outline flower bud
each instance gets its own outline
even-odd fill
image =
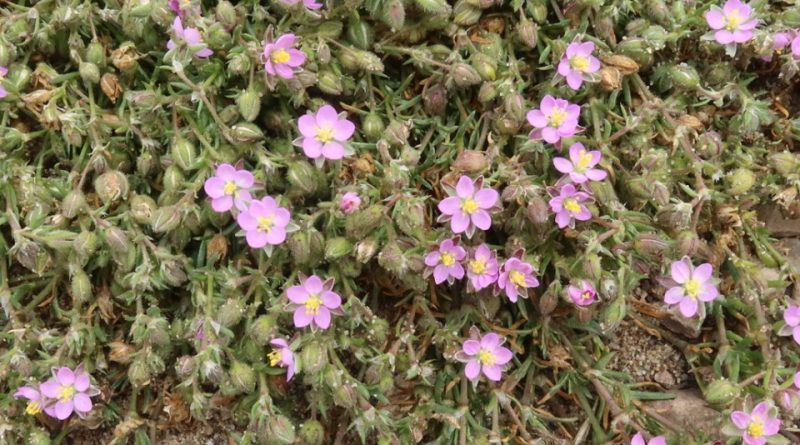
[[[480,103],[485,105],[488,104],[496,99],[498,94],[497,89],[493,83],[487,82],[483,82],[479,90],[478,95],[478,100]]]
[[[88,62],[81,62],[79,65],[79,73],[83,81],[87,84],[95,84],[99,83],[100,79],[100,72],[98,67],[96,64]]]
[[[367,140],[373,142],[379,139],[383,134],[385,127],[383,121],[379,115],[374,112],[369,112],[362,121],[362,126],[361,130]],[[423,101],[424,99],[424,93],[423,95]]]
[[[675,244],[678,256],[694,256],[697,252],[700,245],[700,241],[698,236],[695,232],[688,230],[684,230],[678,234]]]
[[[239,323],[244,313],[244,305],[237,299],[229,298],[219,309],[217,315],[217,320],[223,327],[231,328]]]
[[[690,90],[696,89],[699,85],[700,81],[699,75],[695,68],[685,63],[682,63],[677,65],[670,67],[668,71],[670,77],[674,85],[680,88]]]
[[[408,270],[409,264],[407,259],[397,242],[392,240],[387,242],[378,256],[378,261],[379,265],[396,276],[402,278]]]
[[[299,445],[322,445],[326,438],[327,437],[323,426],[318,420],[309,420],[301,425],[298,435],[299,437]]]
[[[75,217],[84,209],[86,202],[84,194],[79,189],[74,189],[67,193],[62,202],[61,212],[65,217],[71,219]]]
[[[337,237],[333,238],[329,238],[326,242],[325,249],[325,258],[328,262],[339,259],[351,253],[353,249],[353,244],[344,237]]]
[[[130,214],[134,221],[140,224],[151,224],[153,216],[158,207],[154,199],[147,195],[133,195],[129,201],[130,209]]]
[[[415,0],[415,3],[423,10],[434,15],[445,16],[450,14],[451,9],[448,3],[444,0]]]
[[[522,42],[531,49],[536,48],[538,40],[538,25],[535,23],[529,20],[524,16],[522,16],[517,27],[517,35]]]
[[[298,231],[292,234],[287,242],[290,252],[292,253],[291,257],[294,264],[311,268],[315,267],[322,261],[324,252],[324,240],[323,236],[319,231],[312,227],[311,229]]]
[[[720,408],[724,407],[737,400],[741,392],[741,388],[737,385],[726,379],[719,379],[711,382],[706,388],[704,392],[705,400],[711,405]]]
[[[349,49],[349,50],[343,52],[346,53],[350,52],[353,61],[356,68],[354,71],[362,70],[368,73],[381,73],[384,69],[383,63],[379,57],[373,53],[368,51]],[[345,68],[344,60],[340,60]]]
[[[96,234],[92,231],[83,231],[77,235],[72,244],[73,249],[77,256],[82,259],[87,259],[95,253],[97,248],[98,238]]]
[[[425,219],[426,209],[423,202],[420,198],[406,197],[402,197],[395,205],[393,211],[393,218],[399,229],[404,233],[410,236],[415,236],[419,234],[421,229],[425,227]]]
[[[243,122],[233,125],[231,128],[231,137],[237,142],[245,144],[255,142],[263,139],[264,135],[260,128],[256,125],[250,122]]]
[[[423,104],[423,110],[428,114],[432,116],[440,116],[445,113],[447,106],[447,91],[441,83],[434,83],[423,90],[422,94]]]
[[[342,81],[342,77],[329,69],[322,69],[317,74],[317,86],[322,92],[331,95],[341,95],[344,87]]]
[[[668,189],[663,183],[659,181],[655,181],[653,184],[653,196],[652,198],[655,203],[662,206],[668,204],[670,199],[670,194]]]
[[[481,9],[470,4],[469,0],[457,0],[453,9],[453,22],[457,24],[457,25],[468,26],[478,23],[482,15]]]
[[[374,255],[376,253],[379,246],[378,240],[374,237],[368,237],[358,242],[355,247],[356,256],[356,260],[364,264],[368,262]]]
[[[29,445],[51,445],[52,442],[49,434],[40,429],[34,428],[30,432],[28,439]]]
[[[252,65],[250,57],[244,52],[233,52],[228,55],[228,72],[235,75],[241,75],[246,73],[250,70]]]
[[[489,56],[483,53],[475,53],[472,57],[471,64],[484,81],[494,81],[496,78],[497,65],[495,60]]]
[[[230,376],[233,387],[241,394],[246,394],[254,392],[256,381],[256,376],[252,368],[248,365],[238,360],[234,360],[230,368]]]
[[[344,383],[334,389],[333,394],[333,400],[336,405],[346,408],[355,408],[357,401],[357,397],[354,386],[348,383]]]
[[[304,197],[310,196],[316,193],[320,186],[319,171],[308,162],[304,161],[296,161],[290,163],[287,175],[287,180],[292,187],[289,195]]]
[[[467,87],[479,84],[481,80],[480,74],[471,66],[464,63],[455,63],[450,70],[450,75],[458,87]]]
[[[231,30],[235,28],[239,23],[238,15],[236,9],[232,3],[226,0],[222,0],[217,3],[215,14],[218,21],[227,29]]]
[[[551,285],[540,298],[538,302],[538,308],[541,315],[546,316],[552,313],[555,309],[557,305],[558,301],[558,297],[556,292],[554,286],[557,282],[553,282]]]
[[[756,181],[756,177],[754,173],[748,169],[740,168],[735,170],[726,177],[727,191],[731,196],[738,196],[748,192],[752,188]]]
[[[533,196],[530,200],[526,209],[526,216],[531,223],[538,226],[543,226],[547,224],[550,217],[548,204],[544,199],[539,196]]]
[[[384,23],[394,32],[402,28],[405,22],[405,8],[402,0],[390,0],[383,2],[382,12],[379,18]]]
[[[510,116],[504,114],[496,118],[493,123],[494,128],[501,134],[506,136],[510,136],[514,135],[518,133],[522,122]]]
[[[175,165],[170,165],[164,172],[162,180],[164,191],[168,192],[172,192],[181,190],[183,186],[185,181],[185,177],[181,169]]]
[[[124,231],[115,226],[110,226],[103,231],[105,241],[111,251],[115,253],[123,255],[127,253],[130,247],[130,243],[128,238]]]
[[[128,381],[136,388],[140,388],[149,384],[150,382],[151,375],[149,367],[145,361],[144,355],[140,355],[128,366]]]
[[[660,255],[670,247],[669,242],[655,234],[649,233],[639,233],[633,241],[634,249],[638,252],[647,255]]]
[[[582,270],[588,280],[597,281],[601,278],[602,274],[602,267],[600,258],[596,253],[592,253],[585,256],[582,264],[583,266]]]
[[[774,399],[783,412],[789,417],[796,418],[800,415],[800,392],[793,387],[777,391],[774,395]]]
[[[82,269],[78,269],[73,272],[71,282],[71,292],[75,305],[78,306],[89,302],[92,297],[92,286],[88,276]]]
[[[126,198],[129,190],[129,187],[127,177],[122,173],[116,170],[108,170],[97,178],[95,180],[94,185],[96,193],[104,203],[109,203]]]
[[[345,220],[345,232],[350,239],[363,239],[368,235],[384,221],[384,210],[382,206],[378,205],[372,205],[365,209],[354,213],[347,216]]]
[[[712,159],[718,156],[724,149],[722,138],[716,131],[707,131],[698,137],[696,145],[696,150],[700,156],[706,159]]]
[[[374,39],[374,33],[371,26],[366,21],[362,20],[356,15],[350,19],[346,33],[347,39],[356,47],[362,50],[367,50],[372,47]]]
[[[153,214],[151,225],[152,230],[156,233],[164,233],[169,232],[176,228],[181,222],[181,214],[175,206],[166,206],[157,209]]]
[[[603,314],[601,327],[605,333],[609,333],[616,329],[624,318],[627,312],[627,308],[625,300],[625,296],[620,296],[613,299],[606,309]]]
[[[178,287],[184,284],[188,278],[186,274],[184,263],[181,261],[173,259],[164,261],[160,265],[161,276],[168,285],[174,287]]]
[[[653,63],[654,59],[653,52],[648,43],[644,39],[638,38],[623,39],[618,45],[617,50],[619,53],[632,59],[642,68],[649,68]]]
[[[300,353],[300,357],[303,371],[309,374],[317,374],[324,368],[328,361],[327,349],[318,341],[313,341],[304,345]]]
[[[797,155],[787,151],[781,151],[783,152],[774,153],[769,156],[770,165],[780,174],[784,176],[797,173],[800,162]]]
[[[175,139],[171,147],[171,156],[173,161],[182,169],[186,171],[192,169],[196,163],[196,148],[192,142],[185,138],[178,136]]]
[[[196,361],[194,357],[190,356],[182,356],[178,358],[175,367],[176,373],[179,378],[185,379],[191,376],[196,370]]]
[[[489,164],[485,153],[480,151],[472,150],[464,150],[459,152],[452,166],[455,171],[472,175],[480,173],[484,171],[488,168]]]
[[[277,316],[273,314],[269,314],[267,315],[263,315],[257,318],[251,325],[249,330],[250,336],[255,343],[261,346],[266,346],[278,332],[278,327]]]
[[[269,438],[268,445],[292,445],[295,440],[294,426],[287,417],[278,414],[269,417],[267,427],[267,434]]]

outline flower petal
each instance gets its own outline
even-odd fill
[[[474,182],[467,176],[463,174],[458,181],[456,186],[456,190],[457,196],[463,199],[472,198],[474,194]]]
[[[698,304],[697,300],[690,298],[684,298],[680,303],[680,311],[683,316],[689,318],[694,316],[697,312],[698,308]]]
[[[743,430],[747,428],[749,424],[751,415],[742,411],[733,411],[730,416],[731,420],[736,427]]]
[[[329,328],[331,321],[331,317],[330,310],[324,306],[320,306],[316,315],[314,315],[314,323],[323,330]]]
[[[482,337],[480,342],[481,348],[488,350],[493,350],[501,344],[501,339],[499,335],[495,333],[491,332],[486,334]]]
[[[67,367],[60,367],[56,372],[56,378],[59,383],[63,386],[70,386],[74,384],[75,380],[75,375],[73,371]]]
[[[309,325],[314,319],[314,314],[308,314],[305,307],[298,307],[295,311],[293,316],[293,320],[295,327],[301,328]]]
[[[666,292],[664,298],[665,303],[669,305],[673,305],[679,303],[684,297],[685,299],[685,294],[684,290],[682,286],[678,286],[670,288]]]
[[[75,393],[73,400],[75,410],[81,412],[85,413],[91,411],[93,405],[91,400],[89,396],[83,392]]]
[[[499,195],[497,191],[491,188],[483,188],[475,193],[473,198],[478,206],[482,209],[489,209],[493,207],[497,202],[499,198]]]
[[[673,279],[679,284],[683,284],[687,282],[691,277],[692,273],[690,267],[685,260],[679,260],[681,261],[676,261],[671,264],[671,274]]]
[[[512,360],[513,354],[511,350],[507,348],[503,347],[498,347],[494,349],[494,353],[496,358],[496,364],[503,365],[507,363]]]
[[[314,275],[310,275],[306,280],[303,285],[307,292],[311,294],[320,294],[323,290],[323,283],[320,277]]]
[[[485,364],[482,368],[483,373],[489,380],[494,381],[500,381],[502,376],[502,369],[499,365],[489,366],[485,366]]]
[[[475,380],[479,375],[481,367],[480,363],[475,359],[471,359],[473,360],[468,361],[465,367],[465,376],[470,380]]]
[[[59,401],[55,403],[54,409],[55,417],[60,420],[64,420],[68,418],[72,414],[74,407],[72,400],[68,401]]]
[[[476,340],[467,340],[463,343],[462,348],[463,352],[471,356],[475,355],[479,352],[480,348],[480,342]]]

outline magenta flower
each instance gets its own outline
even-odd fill
[[[558,73],[566,78],[567,84],[574,90],[578,90],[581,86],[584,80],[589,80],[589,75],[598,71],[601,67],[600,62],[597,58],[592,55],[596,45],[592,42],[574,42],[569,44],[563,57],[558,66]]]
[[[287,382],[291,380],[296,370],[293,353],[289,347],[288,343],[283,338],[276,338],[270,341],[270,345],[274,346],[275,350],[269,353],[268,356],[270,362],[270,366],[276,366],[276,365],[287,368]]]
[[[528,298],[528,288],[539,287],[539,280],[533,275],[534,267],[529,263],[525,262],[518,258],[513,257],[506,260],[501,268],[497,283],[498,287],[497,294],[501,289],[506,295],[511,302],[517,302],[518,297]]]
[[[570,285],[567,290],[568,294],[574,303],[579,306],[588,306],[596,301],[597,292],[593,285],[588,280],[581,280],[581,287]]]
[[[237,218],[238,225],[246,232],[245,238],[249,246],[253,248],[262,248],[268,245],[277,245],[283,243],[286,237],[286,227],[289,223],[291,215],[289,211],[285,208],[279,207],[275,199],[269,196],[267,196],[258,201],[253,201],[250,205],[248,209],[240,213]]]
[[[483,176],[474,181],[464,174],[459,179],[454,190],[449,186],[444,187],[450,197],[444,199],[437,205],[442,214],[437,221],[442,222],[450,221],[451,228],[454,233],[466,233],[467,237],[471,238],[476,228],[483,230],[487,230],[491,227],[492,221],[490,212],[495,211],[499,196],[493,188],[483,188]]]
[[[292,286],[287,289],[287,296],[293,304],[295,327],[300,328],[310,325],[325,330],[330,326],[331,318],[331,313],[340,315],[341,296],[332,291],[335,279],[331,278],[323,282],[317,275],[311,275],[300,284]]]
[[[186,10],[188,10],[192,8],[191,0],[169,0],[168,3],[169,8],[175,12],[181,19],[185,18],[185,14]],[[196,10],[200,8],[195,7]]]
[[[53,377],[40,385],[40,393],[48,400],[43,408],[47,414],[60,420],[65,420],[75,411],[81,418],[92,409],[93,405],[91,400],[92,396],[99,394],[99,391],[92,387],[89,376],[83,369],[83,365],[79,365],[74,371],[67,367],[53,368]]]
[[[471,286],[476,290],[480,290],[489,287],[497,281],[499,273],[499,265],[496,252],[491,249],[485,244],[480,244],[474,251],[472,257],[467,263],[466,273],[470,281]]]
[[[7,91],[3,85],[2,84],[3,81],[8,72],[7,68],[3,66],[0,66],[0,99],[1,99],[7,96]]]
[[[29,386],[25,386],[17,389],[17,391],[12,396],[16,398],[24,398],[28,400],[27,407],[26,405],[25,413],[33,416],[43,412],[45,402],[44,398],[38,389]]]
[[[781,422],[776,416],[775,409],[769,402],[762,401],[749,413],[741,411],[735,411],[731,413],[731,420],[737,429],[741,431],[744,444],[749,445],[763,445],[767,443],[769,437],[779,433]]]
[[[673,262],[671,266],[671,279],[677,284],[666,291],[664,298],[665,303],[669,305],[678,304],[683,316],[688,318],[693,316],[698,312],[699,301],[706,302],[712,301],[718,297],[718,291],[712,280],[713,266],[707,262],[695,268],[688,257],[684,257],[680,260]]]
[[[293,33],[288,33],[277,38],[274,42],[266,43],[263,51],[262,58],[266,72],[270,75],[274,76],[276,75],[285,79],[289,79],[293,78],[297,68],[301,66],[305,61],[305,54],[294,48],[297,38]]]
[[[559,142],[563,138],[572,136],[577,132],[580,109],[579,105],[572,104],[566,100],[554,97],[550,95],[546,95],[540,102],[540,108],[531,110],[527,114],[527,120],[534,128],[529,135],[530,139],[538,140],[542,139],[548,143],[555,144]]]
[[[752,8],[747,4],[743,3],[739,0],[728,0],[724,5],[722,9],[716,6],[712,6],[710,10],[705,13],[705,17],[708,24],[714,31],[714,37],[717,42],[724,45],[747,42],[754,36],[752,31],[758,24],[758,19],[751,19]]]
[[[302,137],[296,140],[295,144],[301,146],[306,156],[320,162],[325,159],[332,160],[342,159],[346,153],[346,143],[352,136],[355,130],[355,125],[350,121],[346,119],[346,113],[338,113],[331,105],[324,105],[318,109],[316,113],[309,112],[298,119],[298,129]]]
[[[319,3],[315,0],[302,0],[303,5],[307,8],[311,10],[317,10],[322,8],[324,4]],[[300,0],[281,0],[281,2],[288,6],[293,6],[300,3]]]
[[[465,272],[461,262],[466,256],[466,250],[457,244],[458,240],[446,239],[439,244],[438,249],[427,254],[424,260],[425,264],[433,270],[434,279],[436,284],[440,284],[446,280],[450,284],[454,283],[455,278],[459,280],[464,277]]]
[[[457,356],[458,361],[466,362],[465,371],[465,375],[469,380],[474,381],[478,378],[481,372],[490,380],[495,382],[501,380],[503,368],[513,357],[511,350],[501,345],[505,342],[504,338],[493,332],[490,332],[482,336],[478,336],[465,341],[462,346],[462,349]]]
[[[785,324],[779,331],[779,335],[784,336],[793,336],[794,341],[798,344],[800,344],[800,306],[794,305],[789,305],[785,310],[783,316]]]
[[[559,195],[552,198],[549,202],[552,211],[556,214],[555,221],[559,228],[574,227],[576,221],[586,221],[591,219],[592,215],[588,208],[583,204],[591,199],[588,193],[577,191],[573,184],[564,184],[559,191]]]
[[[568,174],[571,180],[578,184],[584,183],[588,181],[601,181],[606,178],[607,174],[604,170],[592,168],[600,162],[602,156],[601,152],[596,150],[587,152],[582,143],[577,142],[570,146],[569,153],[570,160],[562,157],[554,157],[553,162],[556,169],[561,173]]]
[[[226,163],[218,166],[216,170],[215,175],[205,180],[204,189],[207,195],[212,199],[211,204],[213,209],[217,212],[224,212],[228,211],[235,205],[238,210],[242,211],[246,210],[248,205],[252,198],[249,189],[254,185],[254,177],[249,171],[242,169],[237,169],[231,165]]]
[[[361,204],[361,200],[357,193],[353,192],[346,192],[341,198],[339,205],[340,209],[346,214],[351,214],[358,210]]]
[[[658,436],[654,437],[649,441],[646,442],[642,434],[643,433],[638,432],[631,440],[631,445],[666,445],[666,440],[664,436]]]
[[[190,47],[190,50],[194,50],[194,56],[200,58],[205,58],[211,56],[213,52],[203,41],[200,31],[195,28],[188,27],[184,29],[182,21],[180,16],[176,16],[173,22],[172,28],[175,37],[179,42],[183,42]],[[170,51],[178,46],[171,38],[167,43],[167,47]]]

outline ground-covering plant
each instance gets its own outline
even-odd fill
[[[614,444],[800,443],[796,422],[800,414],[800,291],[797,266],[756,211],[765,205],[784,213],[790,236],[798,212],[800,113],[800,3],[796,1],[566,0],[245,0],[240,2],[203,0],[2,0],[0,12],[0,444],[156,443],[179,425],[211,425],[231,444]],[[720,416],[714,427],[688,427],[650,405],[676,396],[664,381],[641,380],[632,371],[648,358],[616,368],[618,332],[632,327],[677,351],[687,366],[677,370]]]

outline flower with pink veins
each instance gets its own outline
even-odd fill
[[[298,129],[302,136],[294,142],[303,148],[304,153],[310,158],[320,162],[325,159],[332,160],[342,159],[346,153],[346,143],[352,136],[355,130],[355,125],[347,119],[345,113],[338,113],[331,105],[324,105],[318,109],[316,113],[309,112],[298,119]]]
[[[784,336],[792,336],[794,340],[797,344],[800,344],[800,306],[794,305],[790,305],[784,310],[783,317],[785,324],[779,331],[779,335]]]
[[[313,10],[317,10],[322,8],[323,4],[318,2],[315,0],[302,0],[303,5],[308,9]],[[301,2],[298,0],[281,0],[281,2],[288,6],[293,6]]]
[[[592,304],[596,301],[597,293],[595,288],[588,280],[581,280],[580,286],[569,285],[567,289],[568,294],[574,303],[579,306],[588,306]]]
[[[204,185],[204,189],[207,195],[212,199],[211,204],[213,209],[217,212],[225,212],[230,210],[234,206],[241,211],[246,210],[252,198],[249,189],[254,185],[254,178],[251,172],[243,169],[237,169],[231,165],[226,163],[218,166],[214,175],[206,180]]]
[[[673,262],[671,266],[671,277],[676,285],[667,290],[664,297],[665,303],[669,305],[679,305],[679,310],[684,317],[692,317],[698,312],[699,302],[711,302],[719,296],[717,288],[712,281],[713,266],[708,263],[703,263],[695,268],[688,257],[684,257],[680,260]]]
[[[361,200],[358,194],[354,192],[347,192],[341,197],[339,205],[340,209],[346,214],[351,214],[358,210],[361,204]]]
[[[263,50],[262,59],[266,71],[269,75],[276,76],[286,79],[291,79],[297,70],[305,61],[305,56],[303,52],[294,48],[297,38],[292,32],[279,37],[273,42],[266,43]]]
[[[294,355],[286,341],[281,338],[275,338],[270,341],[270,343],[275,349],[267,355],[271,366],[279,366],[287,369],[287,382],[291,380],[296,370],[294,359]]]
[[[7,91],[3,85],[1,84],[8,73],[8,69],[4,66],[0,66],[0,99],[1,99],[7,96]]]
[[[462,350],[458,353],[457,358],[459,361],[466,362],[465,371],[465,375],[469,380],[474,381],[478,379],[481,373],[488,379],[496,382],[501,380],[504,365],[511,361],[513,354],[511,350],[502,346],[506,339],[493,332],[490,332],[482,336],[479,334],[475,337],[465,341],[462,346]]]
[[[657,436],[653,438],[646,442],[641,432],[639,432],[631,439],[631,445],[666,445],[666,440],[664,436]]]
[[[573,42],[568,45],[565,55],[561,60],[558,66],[558,72],[561,76],[565,77],[568,85],[574,90],[578,90],[581,86],[584,80],[588,80],[590,75],[598,71],[601,66],[600,61],[592,55],[596,45],[592,42]]]
[[[573,184],[564,184],[558,192],[558,196],[554,196],[549,202],[552,211],[556,214],[555,221],[559,228],[574,227],[576,221],[587,221],[593,216],[584,203],[590,200],[590,195],[584,192],[579,192]]]
[[[214,52],[202,41],[202,36],[199,30],[195,28],[189,27],[184,28],[181,17],[180,16],[176,16],[173,22],[172,27],[175,38],[180,42],[182,42],[189,46],[191,50],[194,50],[194,56],[200,58],[205,58],[211,56]],[[170,51],[178,46],[174,40],[170,39],[167,43],[167,47]],[[200,49],[195,48],[200,47]]]
[[[28,402],[25,410],[25,414],[34,416],[42,412],[45,407],[45,399],[37,388],[25,386],[17,389],[12,397],[28,399]]]
[[[768,401],[763,401],[756,405],[750,413],[739,411],[732,412],[730,418],[735,427],[740,431],[745,445],[765,445],[770,437],[779,433],[781,422],[776,415],[775,409]]]
[[[323,282],[319,276],[312,275],[302,281],[300,285],[291,286],[287,290],[287,295],[294,307],[293,319],[295,327],[302,328],[310,325],[325,330],[330,326],[332,313],[340,315],[341,296],[332,291],[335,279],[331,278]]]
[[[286,238],[286,226],[290,223],[291,214],[286,208],[280,207],[274,198],[267,196],[260,200],[254,201],[250,204],[249,208],[238,215],[237,220],[238,224],[245,232],[245,237],[249,246],[253,248],[262,248],[268,245],[277,245],[283,243]]]
[[[470,239],[477,228],[481,230],[488,230],[492,225],[491,212],[495,211],[499,196],[493,188],[483,187],[483,176],[474,181],[464,174],[459,179],[454,190],[451,186],[444,187],[449,196],[438,203],[438,208],[442,214],[438,219],[439,222],[450,221],[451,230],[456,234],[465,233]]]
[[[440,243],[437,249],[427,254],[424,259],[425,265],[432,269],[435,283],[440,284],[446,280],[450,285],[456,280],[461,280],[464,276],[465,272],[461,263],[467,255],[465,249],[457,244],[458,240],[446,239]]]
[[[578,184],[584,183],[588,181],[602,181],[607,177],[607,173],[603,170],[594,168],[600,161],[603,156],[599,150],[587,151],[582,143],[577,142],[571,145],[569,151],[569,159],[561,157],[554,157],[553,162],[556,169],[561,173],[568,174],[571,180]]]
[[[491,249],[485,244],[480,244],[473,252],[472,258],[467,261],[466,273],[470,281],[471,286],[476,290],[480,290],[489,287],[497,281],[499,274],[499,265],[496,252]]]
[[[83,369],[83,365],[79,365],[74,371],[67,367],[53,368],[53,377],[40,385],[40,392],[45,398],[53,400],[47,402],[43,408],[47,414],[60,420],[66,420],[74,411],[81,417],[90,412],[93,406],[91,399],[92,396],[99,394],[99,391],[92,387],[89,376]]]
[[[543,140],[548,143],[555,144],[560,142],[562,138],[574,136],[578,129],[578,121],[580,113],[580,106],[550,95],[545,95],[541,101],[539,109],[533,109],[528,112],[526,116],[528,121],[534,128],[529,134],[529,138],[536,140]]]
[[[528,289],[538,287],[540,282],[533,274],[534,269],[532,265],[516,257],[513,257],[506,260],[502,266],[497,281],[497,293],[503,291],[511,302],[517,302],[518,297],[528,298]]]
[[[755,18],[751,19],[752,9],[748,4],[743,3],[739,0],[728,0],[721,9],[716,6],[712,6],[710,10],[705,13],[705,18],[709,26],[714,32],[714,39],[719,43],[724,45],[740,43],[744,43],[750,40],[753,36],[752,30],[758,25],[759,21]]]

